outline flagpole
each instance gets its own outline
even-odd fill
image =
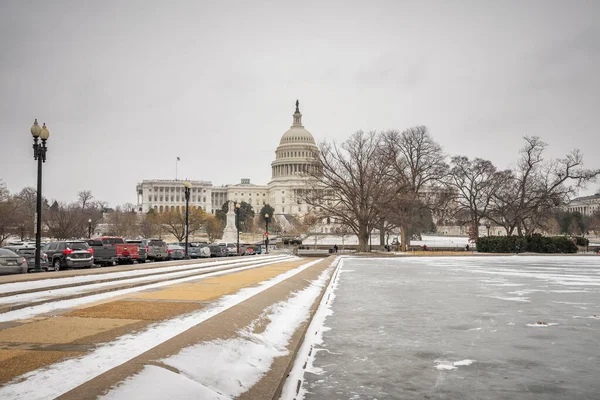
[[[178,167],[179,157],[177,157],[176,160],[176,179],[175,179],[177,182],[178,178]]]

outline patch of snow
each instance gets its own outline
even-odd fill
[[[103,273],[62,278],[53,276],[47,279],[31,281],[8,283],[0,285],[0,293],[2,294],[14,292],[47,288],[70,285],[89,282],[96,282],[104,280],[112,280],[122,278],[134,277],[141,275],[153,275],[168,272],[182,271],[206,266],[209,271],[209,267],[240,263],[236,258],[235,260],[213,261],[201,263],[146,269],[109,273]],[[281,256],[276,256],[260,255],[261,259],[271,259]]]
[[[267,309],[254,323],[266,320],[270,321],[263,333],[257,334],[252,332],[252,327],[241,332],[241,337],[228,340],[218,340],[201,344],[184,349],[178,354],[163,360],[164,363],[178,369],[182,373],[194,380],[216,389],[220,392],[232,397],[236,397],[248,390],[258,382],[262,376],[268,372],[274,359],[288,354],[287,346],[292,336],[299,326],[309,318],[310,308],[317,298],[328,281],[332,271],[328,268],[314,281],[306,288],[294,294],[287,300],[273,305]],[[214,360],[214,363],[207,364],[202,361],[207,359]]]
[[[272,287],[318,263],[323,259],[317,259],[251,287],[242,289],[235,294],[224,296],[213,305],[203,310],[152,325],[145,330],[134,334],[125,334],[112,342],[99,346],[93,351],[81,357],[67,360],[36,370],[27,373],[0,388],[0,398],[21,398],[31,400],[55,398],[107,371],[128,361],[218,314]]]
[[[72,308],[110,298],[137,292],[186,282],[199,280],[234,272],[242,271],[259,267],[281,262],[281,258],[248,266],[213,272],[201,275],[196,275],[168,281],[154,283],[142,286],[106,292],[88,296],[71,299],[45,303],[30,307],[7,312],[0,314],[0,322],[5,322],[30,318],[42,314],[52,312],[59,310]]]
[[[476,361],[475,360],[465,359],[466,360],[457,361],[452,364],[455,366],[467,366],[472,364]]]
[[[120,385],[101,398],[106,400],[129,399],[160,400],[171,398],[181,400],[193,399],[214,400],[232,400],[231,397],[226,396],[208,387],[185,376],[157,366],[151,365],[146,365],[142,371],[138,374],[128,378]]]
[[[453,370],[457,368],[453,364],[446,362],[440,362],[436,361],[436,363],[438,363],[435,368],[439,370]]]
[[[317,375],[323,371],[313,365],[318,348],[316,347],[323,344],[323,333],[329,330],[325,325],[325,320],[334,313],[331,306],[335,298],[335,293],[342,271],[344,257],[339,257],[333,262],[336,263],[333,277],[323,296],[322,300],[317,310],[314,315],[303,342],[297,353],[293,366],[285,382],[280,399],[285,400],[303,400],[308,390],[302,384],[298,393],[296,393],[298,382],[304,382],[304,372],[309,372]]]
[[[528,297],[511,297],[493,296],[481,296],[484,297],[492,298],[496,299],[508,301],[524,302],[528,302],[530,301]]]
[[[53,299],[87,292],[95,290],[120,286],[126,284],[149,282],[162,279],[180,277],[199,273],[198,269],[192,271],[188,268],[179,271],[162,274],[158,276],[153,275],[115,281],[103,282],[96,283],[71,287],[53,289],[45,291],[41,291],[30,293],[17,294],[10,296],[0,297],[0,304],[16,304],[29,303],[35,301],[44,301]],[[218,271],[233,266],[243,266],[255,264],[259,261],[257,260],[236,263],[231,263],[231,265],[221,265],[214,267],[203,268],[199,271],[206,272]],[[278,261],[285,259],[285,257],[281,257]],[[272,258],[270,261],[275,262]]]
[[[452,362],[445,360],[437,360],[433,361],[437,364],[435,367],[436,369],[441,370],[453,370],[460,366],[468,366],[474,363],[475,361],[476,360],[467,359],[463,360]]]

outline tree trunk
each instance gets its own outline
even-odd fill
[[[358,252],[368,252],[369,250],[369,233],[365,228],[361,227],[359,231],[358,239],[359,241],[358,248]]]
[[[379,228],[380,238],[380,246],[383,247],[386,245],[385,240],[385,230],[384,232],[385,226],[385,221],[382,221]]]
[[[409,243],[407,243],[407,238],[404,227],[401,227],[400,240],[401,238],[401,250],[402,252],[406,252],[408,248]]]

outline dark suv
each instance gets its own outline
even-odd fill
[[[94,258],[93,250],[86,241],[74,240],[69,241],[55,241],[49,243],[45,251],[48,257],[48,264],[53,267],[56,272],[62,269],[79,268],[88,268],[92,267]]]

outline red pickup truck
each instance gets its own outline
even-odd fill
[[[88,244],[93,248],[94,254],[94,263],[103,266],[108,266],[116,264],[130,264],[139,259],[139,257],[137,244],[127,244],[124,239],[120,237],[105,236],[87,240]]]

